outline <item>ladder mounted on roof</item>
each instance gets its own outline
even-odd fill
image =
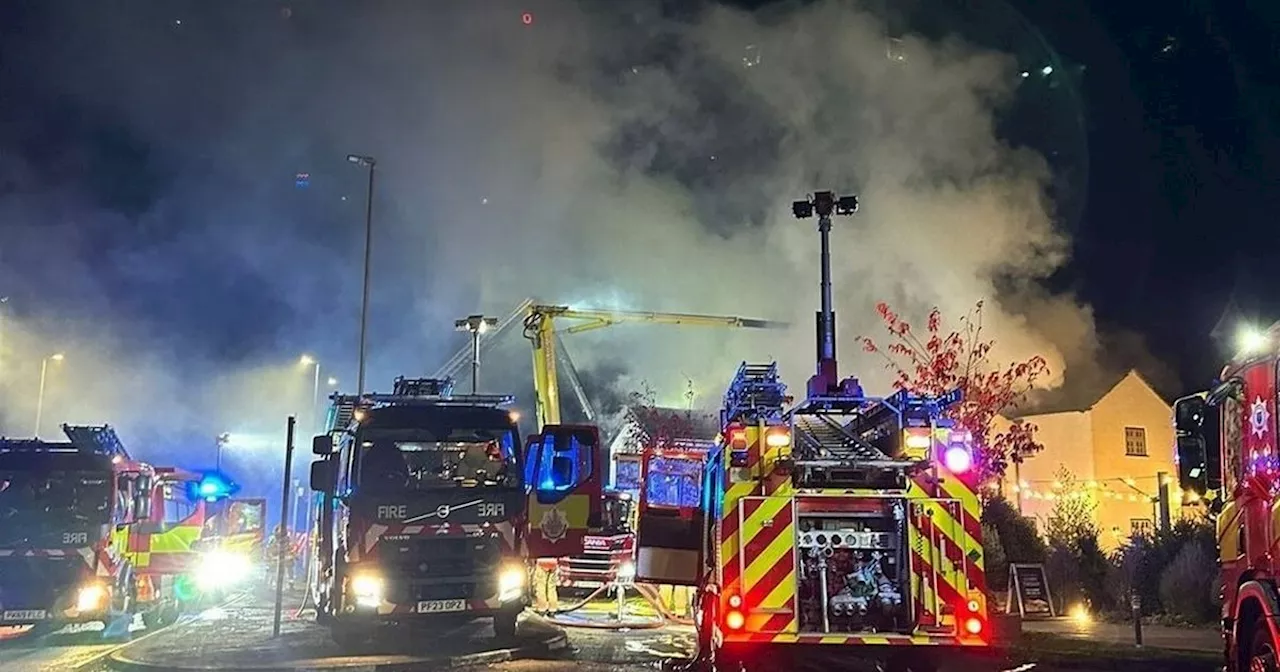
[[[465,406],[500,407],[513,403],[515,399],[513,395],[453,395],[454,380],[450,377],[440,378],[408,378],[401,376],[394,379],[393,393],[368,393],[362,396],[334,393],[329,397],[333,402],[329,410],[328,425],[330,432],[346,428],[353,420],[357,409],[363,408],[397,406]]]
[[[768,421],[781,421],[785,405],[790,401],[786,394],[786,385],[779,379],[776,362],[765,365],[744,363],[743,361],[724,396],[721,425],[734,421],[756,422],[762,419]]]
[[[40,439],[0,439],[0,451],[13,453],[24,452],[77,453],[89,455],[100,455],[114,458],[118,456],[123,460],[129,460],[130,456],[117,435],[109,425],[95,426],[84,426],[63,424],[62,428],[70,443],[44,441]]]
[[[94,426],[86,426],[63,424],[62,428],[69,441],[82,451],[114,457],[118,455],[125,459],[129,459],[128,453],[112,427],[108,425]]]

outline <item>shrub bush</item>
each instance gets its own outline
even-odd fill
[[[1005,556],[1007,563],[1042,563],[1046,561],[1047,549],[1034,524],[1030,519],[1020,515],[1008,501],[999,496],[988,501],[982,515],[983,525],[995,530]]]
[[[984,523],[982,527],[985,570],[988,592],[1000,592],[1007,586],[1008,576],[1008,561],[997,530],[993,526]]]
[[[1181,547],[1160,576],[1158,590],[1163,613],[1186,622],[1196,624],[1212,623],[1215,619],[1217,610],[1213,598],[1216,572],[1206,571],[1216,563],[1212,553],[1200,540],[1190,539]]]
[[[1107,582],[1111,566],[1099,545],[1097,533],[1079,537],[1076,541],[1077,569],[1082,595],[1094,611],[1111,611],[1115,605],[1115,594],[1108,590]]]
[[[1134,537],[1112,557],[1111,563],[1115,568],[1111,582],[1112,592],[1118,599],[1127,598],[1132,590],[1141,600],[1141,607],[1143,615],[1153,615],[1172,611],[1162,594],[1161,584],[1166,570],[1184,548],[1194,545],[1199,547],[1207,559],[1199,569],[1205,581],[1212,581],[1218,573],[1214,559],[1216,541],[1211,523],[1203,520],[1182,520],[1169,529],[1150,536]],[[1202,590],[1196,588],[1198,597],[1213,594],[1213,589],[1207,587]],[[1120,607],[1127,609],[1123,602]]]

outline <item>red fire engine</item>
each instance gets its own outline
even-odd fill
[[[1279,669],[1280,637],[1280,591],[1276,590],[1280,566],[1275,551],[1280,525],[1280,457],[1277,453],[1277,370],[1280,365],[1280,322],[1265,333],[1252,336],[1241,353],[1221,371],[1218,384],[1207,391],[1178,400],[1174,405],[1179,477],[1181,490],[1209,500],[1210,511],[1215,511],[1223,586],[1222,619],[1226,664],[1228,672],[1275,672]]]
[[[742,365],[724,397],[721,443],[706,462],[701,501],[696,508],[641,507],[637,546],[637,580],[697,587],[698,667],[719,668],[776,653],[840,649],[840,658],[883,659],[890,670],[932,671],[942,658],[990,646],[977,474],[971,436],[942,417],[944,409],[960,396],[930,397],[900,392],[886,398],[866,397],[856,378],[837,377],[828,238],[832,213],[852,214],[857,200],[820,192],[792,207],[799,218],[819,213],[822,238],[822,308],[818,315],[818,365],[805,401],[792,407],[775,365]]]

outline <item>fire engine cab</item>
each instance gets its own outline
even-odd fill
[[[1221,623],[1223,628],[1225,661],[1228,672],[1274,672],[1280,668],[1277,660],[1280,649],[1280,591],[1276,590],[1280,564],[1273,553],[1280,528],[1280,456],[1277,452],[1277,375],[1280,364],[1280,322],[1263,334],[1250,334],[1239,355],[1222,370],[1217,384],[1209,390],[1177,400],[1174,408],[1180,488],[1189,495],[1208,500],[1211,513],[1215,511],[1223,586]]]

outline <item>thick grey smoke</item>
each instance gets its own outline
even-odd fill
[[[1069,242],[1055,227],[1045,190],[1053,171],[1038,154],[1002,143],[996,131],[998,112],[1013,101],[1025,65],[1009,54],[971,45],[963,35],[927,37],[889,26],[866,6],[833,0],[756,14],[712,5],[675,17],[649,2],[475,2],[242,4],[200,3],[181,10],[154,2],[143,18],[93,4],[57,14],[56,31],[77,48],[27,66],[85,109],[110,116],[149,149],[153,195],[109,208],[46,179],[12,156],[1,165],[27,187],[0,199],[14,232],[3,244],[4,278],[29,302],[6,327],[5,428],[26,435],[39,359],[50,350],[68,351],[46,403],[47,428],[65,419],[112,423],[158,442],[202,441],[221,431],[280,432],[285,412],[307,413],[313,369],[293,365],[300,352],[313,352],[348,391],[354,387],[365,173],[342,160],[350,151],[378,157],[370,387],[385,388],[394,375],[432,371],[462,342],[451,323],[467,313],[504,314],[524,296],[579,306],[717,313],[790,320],[788,332],[755,333],[696,327],[622,326],[564,338],[595,388],[626,389],[647,380],[664,405],[684,406],[691,380],[698,405],[714,406],[739,361],[777,359],[795,387],[812,371],[818,248],[814,222],[793,220],[789,202],[821,188],[855,191],[865,204],[857,217],[838,220],[833,235],[841,362],[875,386],[887,382],[879,363],[862,355],[854,336],[881,334],[873,305],[884,299],[919,321],[934,304],[956,317],[986,297],[986,325],[1002,360],[1043,353],[1059,377],[1067,354],[1096,348],[1092,315],[1075,301],[1025,290],[1063,265]],[[488,391],[528,389],[527,344],[512,336],[512,352],[485,361]],[[36,270],[17,264],[31,259],[57,260]]]

